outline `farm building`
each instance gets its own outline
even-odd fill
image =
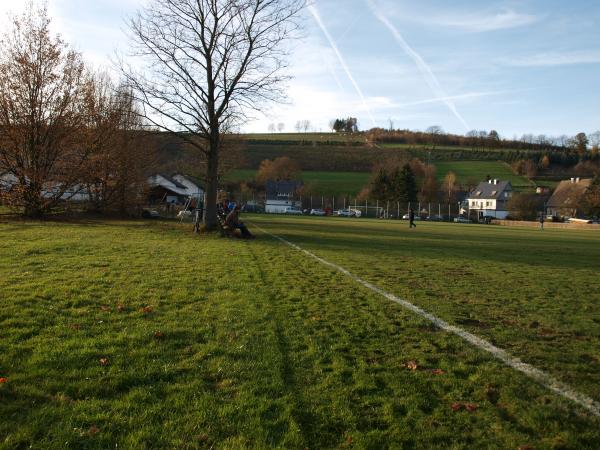
[[[174,204],[184,204],[190,196],[199,200],[204,198],[204,191],[200,184],[199,180],[189,176],[180,174],[176,174],[170,177],[163,174],[156,174],[148,177],[149,193],[149,200],[151,204],[163,203]]]
[[[469,210],[475,212],[479,218],[487,216],[505,220],[508,214],[508,210],[507,205],[508,201],[512,196],[512,184],[508,181],[502,181],[494,179],[482,182],[468,195],[468,202]]]
[[[301,201],[297,200],[299,192],[303,185],[302,181],[267,181],[266,186],[266,192],[265,213],[283,213],[287,207],[302,207]]]
[[[578,217],[578,206],[582,198],[591,185],[592,179],[571,178],[570,180],[561,181],[548,201],[547,206],[547,214],[557,217]]]

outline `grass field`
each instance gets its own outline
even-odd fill
[[[525,189],[534,186],[526,177],[516,175],[512,170],[509,165],[503,162],[493,161],[437,161],[433,163],[437,169],[438,179],[442,180],[449,171],[453,171],[457,176],[459,183],[464,184],[468,184],[471,182],[477,182],[484,181],[488,175],[492,178],[511,181],[514,187],[518,189]]]
[[[256,216],[248,218],[259,238],[250,242],[189,234],[188,227],[162,222],[0,223],[0,379],[0,448],[23,448],[341,448],[594,448],[600,440],[600,420],[476,349],[330,269],[258,231],[257,226],[284,237],[459,326],[485,338],[596,399],[600,399],[600,323],[597,269],[600,263],[600,233],[591,231],[515,229],[472,225],[421,224],[409,233],[406,223]]]
[[[466,186],[486,179],[487,175],[498,179],[511,181],[516,189],[523,190],[532,188],[532,183],[525,177],[515,175],[506,163],[495,161],[440,161],[434,163],[437,169],[437,174],[440,184],[448,172],[453,171],[457,176],[458,182]],[[325,195],[346,195],[355,196],[364,187],[368,184],[371,174],[367,172],[307,171],[303,171],[303,182],[311,184],[316,192],[321,192]],[[246,181],[254,179],[256,175],[256,170],[236,170],[227,177],[232,181]]]

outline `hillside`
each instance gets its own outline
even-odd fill
[[[227,165],[226,180],[230,182],[252,181],[261,162],[266,159],[273,159],[286,156],[299,163],[303,171],[304,182],[312,186],[313,190],[328,195],[355,195],[367,184],[373,167],[376,163],[397,158],[407,159],[416,158],[436,166],[439,182],[450,170],[457,175],[458,182],[464,186],[474,185],[488,176],[511,181],[518,190],[531,189],[535,184],[525,177],[514,174],[508,163],[522,159],[536,159],[544,153],[540,150],[517,148],[513,149],[425,144],[409,144],[398,142],[379,143],[370,141],[366,134],[304,133],[283,133],[279,134],[252,134],[240,135],[235,157]],[[185,151],[177,139],[161,136],[159,142],[159,166],[165,171],[181,170],[191,172],[190,167],[197,167],[197,163]]]

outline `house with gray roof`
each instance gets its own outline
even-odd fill
[[[502,181],[495,179],[491,179],[480,183],[469,195],[467,200],[470,212],[474,211],[478,218],[482,218],[486,216],[504,220],[508,215],[508,202],[512,196],[513,189],[510,181]]]
[[[304,186],[301,181],[282,180],[278,181],[270,180],[266,182],[266,192],[265,213],[282,213],[289,207],[302,207],[301,201],[298,200],[300,190]]]

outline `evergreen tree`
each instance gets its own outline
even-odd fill
[[[386,171],[382,166],[373,179],[371,183],[371,195],[374,199],[382,201],[386,201],[389,199],[390,191],[390,180]]]
[[[400,171],[397,185],[396,194],[397,198],[401,203],[416,202],[417,198],[417,194],[418,190],[415,176],[409,164],[405,164]]]

